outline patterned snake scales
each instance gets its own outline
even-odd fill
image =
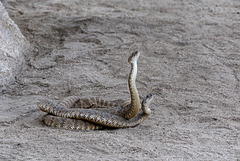
[[[76,96],[72,96],[68,97],[61,101],[56,105],[50,102],[41,102],[39,105],[40,110],[48,113],[43,119],[44,123],[48,126],[57,127],[62,127],[67,129],[86,130],[91,130],[102,129],[103,127],[122,128],[133,127],[139,124],[145,120],[149,116],[151,112],[149,106],[153,99],[153,95],[151,94],[147,95],[143,100],[141,105],[137,89],[135,83],[137,72],[137,61],[141,53],[137,51],[132,53],[128,60],[131,65],[131,69],[128,80],[129,88],[131,95],[131,100],[126,102],[121,105],[115,104],[115,103],[96,98],[81,98]],[[143,110],[139,113],[140,108]]]

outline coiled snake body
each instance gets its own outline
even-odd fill
[[[44,123],[48,126],[59,127],[81,130],[91,130],[102,129],[103,127],[122,128],[132,127],[137,125],[144,121],[148,117],[151,112],[149,105],[153,99],[153,95],[151,94],[147,95],[144,100],[143,98],[142,104],[140,104],[138,92],[135,83],[137,71],[137,60],[140,55],[140,52],[135,52],[131,54],[128,60],[131,65],[131,69],[128,80],[129,88],[131,95],[131,101],[127,101],[121,106],[112,102],[106,101],[96,98],[87,98],[83,99],[76,96],[71,96],[66,98],[62,101],[55,105],[50,102],[41,102],[39,105],[40,110],[48,113],[43,119]],[[142,112],[138,114],[140,107],[142,108]]]

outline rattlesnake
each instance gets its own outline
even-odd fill
[[[136,87],[135,82],[137,71],[137,60],[140,55],[140,52],[133,52],[127,61],[131,64],[131,69],[128,80],[129,88],[131,95],[131,101],[127,101],[121,106],[111,102],[102,100],[97,98],[87,98],[83,99],[76,96],[71,96],[65,99],[58,104],[56,106],[48,102],[40,103],[39,108],[43,111],[57,116],[48,115],[44,117],[44,121],[46,125],[76,129],[99,129],[103,127],[94,124],[88,123],[93,122],[104,126],[115,127],[129,127],[137,124],[144,120],[144,118],[149,115],[147,113],[139,115],[135,118],[126,122],[127,119],[130,119],[137,115],[140,107],[140,103],[138,93]],[[142,102],[142,108],[151,110],[144,104],[150,104],[147,102],[151,102],[153,96],[148,95]],[[71,108],[76,108],[94,108],[96,109],[68,109]],[[63,117],[78,118],[74,119],[61,118]],[[96,121],[98,122],[91,121],[92,119]],[[83,121],[84,120],[90,121],[89,122]],[[109,107],[115,107],[110,109]],[[56,117],[60,115],[62,117]],[[81,118],[82,120],[76,120]],[[105,119],[107,121],[105,124]],[[87,116],[91,116],[90,118]]]
[[[131,65],[131,68],[128,80],[128,83],[131,96],[131,100],[129,101],[124,102],[121,106],[112,102],[107,101],[97,98],[85,98],[83,99],[79,97],[75,96],[71,96],[65,99],[59,103],[61,105],[67,108],[102,108],[98,110],[116,115],[121,116],[127,119],[130,119],[137,115],[141,106],[140,103],[139,97],[135,82],[137,73],[137,61],[141,53],[137,51],[132,53],[130,57],[129,56],[128,61]],[[110,108],[110,107],[114,107],[115,108]]]
[[[141,106],[140,103],[138,92],[136,87],[135,83],[137,72],[137,61],[140,55],[140,52],[136,51],[135,53],[134,51],[128,59],[128,61],[131,65],[131,70],[129,76],[128,83],[131,96],[131,106],[124,116],[124,118],[129,119],[130,119],[137,115]]]
[[[142,122],[150,115],[151,111],[149,107],[149,105],[153,99],[153,95],[149,93],[146,97],[142,102],[142,111],[143,111],[133,118],[129,120],[126,119],[120,116],[115,115],[108,113],[92,109],[72,109],[66,108],[58,104],[59,105],[54,105],[53,103],[49,102],[45,102],[41,104],[40,105],[40,109],[45,112],[50,113],[44,117],[44,121],[47,126],[61,127],[73,129],[88,130],[102,129],[102,126],[116,128],[122,128],[133,127],[141,123]],[[60,116],[58,117],[55,116]]]

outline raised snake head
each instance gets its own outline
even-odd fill
[[[149,94],[143,99],[142,104],[142,109],[144,113],[149,115],[151,112],[151,108],[150,110],[149,106],[152,101],[154,97],[154,95],[153,94]]]
[[[128,59],[128,62],[131,63],[133,63],[138,60],[139,56],[140,56],[140,52],[139,51],[135,51],[135,53],[134,51]]]

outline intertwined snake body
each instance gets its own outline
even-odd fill
[[[131,69],[128,80],[129,88],[131,95],[131,101],[127,101],[121,106],[112,102],[106,101],[96,98],[82,98],[75,96],[71,96],[66,98],[62,101],[55,105],[50,102],[43,102],[39,104],[39,108],[43,111],[48,113],[43,119],[46,125],[56,127],[60,127],[74,129],[84,130],[88,130],[101,129],[103,125],[104,127],[122,128],[135,126],[137,125],[146,119],[151,112],[149,108],[149,104],[153,99],[153,95],[148,95],[142,102],[142,107],[140,103],[138,92],[135,83],[137,72],[137,62],[140,52],[133,52],[127,61],[131,64]],[[142,108],[143,112],[138,114],[140,107]]]
[[[142,102],[142,112],[133,118],[129,120],[126,119],[120,116],[115,115],[108,113],[92,109],[70,109],[59,105],[55,105],[50,102],[45,102],[44,104],[40,104],[40,109],[45,112],[46,112],[53,115],[46,115],[44,121],[47,125],[52,126],[56,126],[65,127],[66,122],[67,124],[67,128],[76,129],[83,129],[80,124],[84,124],[84,128],[95,129],[100,129],[101,127],[102,126],[116,128],[122,128],[133,127],[141,123],[142,122],[150,115],[151,111],[149,107],[149,105],[153,98],[153,95],[149,94]],[[54,116],[58,116],[61,118],[70,118],[76,122],[74,122],[68,123],[65,121],[70,121],[67,119],[59,119],[56,121]],[[84,120],[94,124],[85,123]],[[81,120],[76,120],[79,119]],[[96,124],[95,126],[93,125]]]

